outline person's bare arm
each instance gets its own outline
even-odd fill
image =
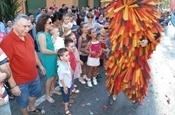
[[[66,95],[68,93],[68,89],[65,84],[64,81],[65,80],[60,80],[61,83],[63,87],[63,89]]]
[[[84,50],[87,54],[88,54],[92,53],[89,51],[90,42],[89,41]]]
[[[21,92],[13,77],[13,75],[10,68],[9,63],[7,63],[8,70],[10,71],[11,75],[9,79],[8,78],[8,82],[10,86],[12,94],[16,96],[20,96]]]
[[[40,70],[41,70],[41,74],[44,75],[46,74],[46,70],[45,69],[41,63],[36,52],[35,53],[36,63]]]
[[[80,52],[81,47],[82,43],[82,37],[79,37],[78,42],[78,51]]]
[[[47,49],[46,44],[46,36],[44,34],[40,34],[38,37],[39,42],[41,50],[42,53],[47,54],[56,54],[56,52],[51,50]]]
[[[8,75],[4,72],[1,72],[0,70],[0,82],[4,82],[6,80],[7,76]]]

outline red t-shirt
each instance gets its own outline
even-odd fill
[[[101,46],[100,42],[99,41],[93,42],[91,40],[91,43],[89,47],[89,49],[91,52],[95,52],[95,54],[90,54],[90,57],[94,58],[98,57],[96,56],[100,54]]]
[[[0,46],[5,53],[9,59],[10,65],[12,71],[13,77],[16,83],[19,84],[24,84],[32,81],[36,79],[38,75],[36,67],[36,60],[35,55],[34,42],[30,34],[27,34],[24,41],[23,41],[11,30],[9,34],[6,35],[0,44]]]
[[[76,60],[75,56],[73,52],[69,52],[70,60],[69,58],[70,65],[72,70],[75,71],[76,67]]]

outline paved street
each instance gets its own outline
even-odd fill
[[[152,57],[149,61],[152,70],[151,73],[152,79],[151,77],[151,82],[149,86],[149,89],[148,94],[143,103],[134,111],[132,109],[133,106],[131,102],[126,98],[122,92],[118,95],[117,100],[113,105],[109,105],[108,102],[109,95],[105,88],[104,84],[105,82],[105,74],[103,70],[101,70],[102,79],[101,77],[98,85],[93,87],[94,88],[88,88],[87,85],[80,85],[77,81],[76,83],[81,92],[77,96],[73,105],[70,109],[73,115],[175,115],[175,38],[166,37],[164,36],[161,42],[157,47],[157,51],[156,49],[151,57]],[[62,105],[61,104],[61,96],[53,95],[53,97],[56,101],[56,103],[55,104],[51,104],[46,101],[45,102],[44,96],[42,97],[40,98],[38,104],[37,102],[38,107],[44,108],[46,112],[45,115],[64,115],[63,110],[64,110]],[[20,115],[20,114],[15,101],[11,101],[11,108],[13,115]],[[43,77],[41,77],[42,89],[42,94],[44,95],[45,81],[46,79]]]

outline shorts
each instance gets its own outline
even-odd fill
[[[80,55],[80,59],[83,63],[87,63],[87,60],[88,56],[84,56]]]
[[[96,67],[100,65],[100,60],[101,59],[97,58],[88,57],[87,64],[89,66]]]
[[[63,89],[63,87],[60,87],[60,90],[62,94],[62,98],[64,103],[65,103],[69,102],[70,96],[70,88],[68,88],[68,93],[66,95]]]
[[[36,80],[33,81],[25,84],[18,85],[21,91],[21,95],[20,96],[16,96],[16,100],[19,107],[22,108],[27,108],[29,99],[29,95],[31,97],[37,97],[41,96],[41,92],[40,79],[41,78],[37,77]]]

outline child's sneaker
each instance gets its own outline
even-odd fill
[[[87,75],[84,75],[82,76],[84,80],[88,80]]]
[[[87,83],[88,87],[92,87],[92,83],[90,79],[88,79]]]
[[[96,77],[93,77],[93,84],[96,85],[97,85],[97,81]]]
[[[81,84],[86,84],[86,83],[82,77],[81,78],[80,76],[79,81]]]
[[[112,97],[114,101],[117,99],[117,95],[113,95]]]

